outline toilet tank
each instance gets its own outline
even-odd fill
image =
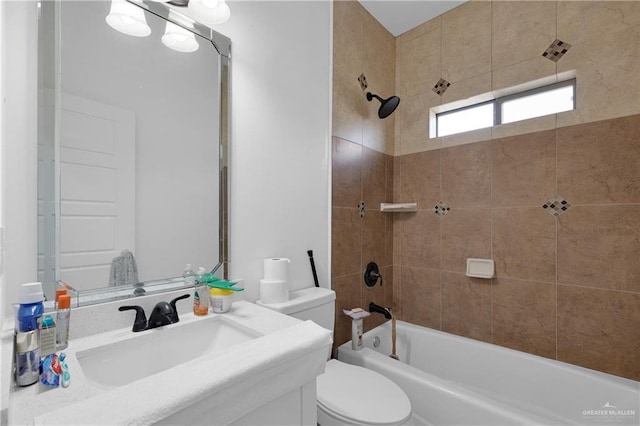
[[[317,324],[333,332],[335,316],[335,292],[330,289],[318,287],[313,287],[295,291],[289,293],[289,301],[272,304],[264,304],[260,301],[255,302],[259,305],[302,320],[312,320]]]

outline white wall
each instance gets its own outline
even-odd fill
[[[0,273],[0,287],[1,321],[11,314],[10,302],[16,300],[18,284],[35,280],[37,273],[37,239],[36,235],[37,213],[36,157],[37,65],[36,61],[37,43],[37,10],[35,2],[3,1],[0,5],[1,57],[0,88],[1,92],[0,175],[1,190],[0,205],[0,226],[4,227],[3,264]],[[0,380],[0,422],[5,422],[9,394],[11,357],[10,345],[2,345]],[[12,339],[12,333],[2,333],[3,340]]]
[[[306,250],[313,250],[321,286],[330,287],[330,123],[332,36],[332,6],[330,1],[248,2],[230,2],[232,13],[230,21],[215,28],[232,39],[232,124],[230,230],[231,234],[230,267],[231,277],[245,278],[245,298],[255,301],[259,296],[259,281],[263,276],[263,258],[286,257],[291,258],[290,281],[293,290],[310,286],[314,283]]]
[[[330,274],[330,118],[331,78],[331,2],[231,2],[232,19],[218,29],[233,39],[232,89],[231,216],[231,275],[246,278],[246,299],[258,299],[258,281],[262,276],[262,258],[284,256],[292,258],[291,281],[294,289],[313,285],[306,250],[313,249],[321,285],[328,287]],[[16,300],[18,284],[37,279],[37,259],[36,115],[37,107],[37,19],[35,2],[3,1],[4,12],[0,16],[3,35],[2,85],[6,99],[2,105],[2,164],[1,223],[5,228],[5,264],[0,276],[2,304],[7,316],[10,302]],[[6,408],[8,365],[2,357],[2,408]]]

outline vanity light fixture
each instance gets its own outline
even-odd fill
[[[207,25],[214,25],[226,22],[230,16],[230,10],[225,0],[188,0],[188,9],[196,19]]]
[[[171,22],[167,22],[164,35],[162,37],[162,43],[166,46],[176,51],[188,53],[198,50],[199,45],[193,33]]]
[[[146,21],[143,10],[125,0],[112,0],[109,15],[105,18],[107,23],[113,28],[118,31],[125,34],[137,37],[145,37],[151,35],[151,30]]]

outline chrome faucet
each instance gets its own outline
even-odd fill
[[[372,302],[370,302],[369,307],[369,312],[374,313],[374,312],[383,314],[384,315],[386,319],[391,319],[394,317],[393,316],[391,312],[391,308],[385,308],[378,305]]]
[[[190,297],[190,294],[185,294],[174,299],[170,303],[162,301],[156,304],[152,311],[148,321],[143,308],[136,305],[123,306],[119,307],[119,311],[133,310],[137,311],[132,329],[133,332],[138,332],[151,329],[170,324],[179,322],[179,319],[176,306],[177,301]]]

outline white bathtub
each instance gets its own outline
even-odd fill
[[[360,351],[352,351],[350,341],[338,348],[338,358],[345,362],[366,367],[384,374],[403,388],[411,401],[416,424],[447,425],[599,425],[640,425],[640,382],[629,380],[560,362],[398,321],[397,326],[397,352],[400,362],[387,357],[391,352],[391,321],[364,334],[364,348]],[[381,343],[374,348],[376,336]]]

